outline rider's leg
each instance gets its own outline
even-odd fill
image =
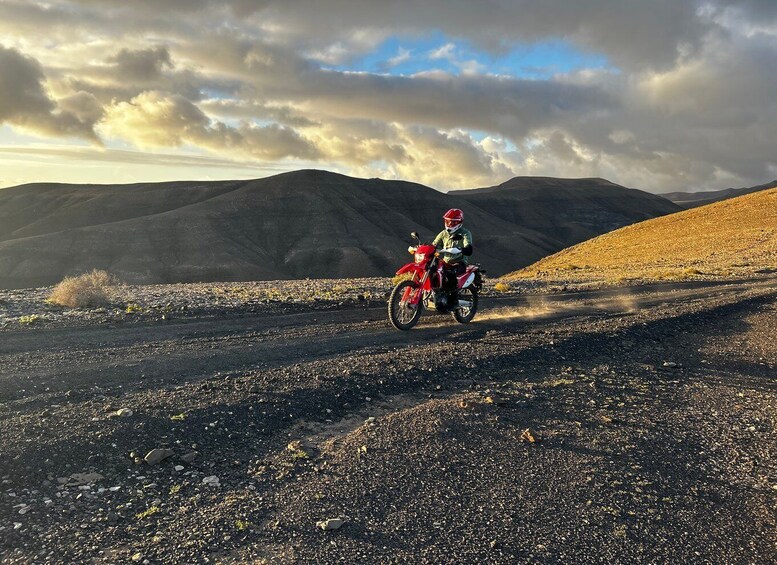
[[[462,261],[449,266],[447,273],[448,278],[447,287],[452,299],[457,299],[458,293],[458,277],[462,275],[466,270],[466,266]]]

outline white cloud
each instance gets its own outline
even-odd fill
[[[440,47],[429,52],[429,58],[433,60],[443,59],[448,60],[453,60],[455,57],[456,45],[450,42]]]
[[[318,151],[293,130],[273,124],[266,126],[244,123],[237,127],[230,127],[221,122],[213,121],[194,104],[179,95],[155,91],[141,93],[129,102],[117,102],[106,109],[105,115],[100,127],[107,135],[127,140],[142,148],[173,147],[189,144],[219,153],[253,157],[264,160],[282,159],[288,156],[303,159],[315,159]]]
[[[389,58],[386,63],[388,67],[395,67],[404,63],[410,60],[411,56],[411,50],[400,47],[396,56]]]

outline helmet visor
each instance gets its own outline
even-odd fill
[[[455,227],[461,224],[462,223],[460,219],[451,219],[445,218],[444,220],[444,224],[446,228],[450,228]]]

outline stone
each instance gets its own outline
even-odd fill
[[[213,475],[214,476],[209,476],[202,479],[202,483],[209,486],[219,487],[220,486],[220,482],[217,476]]]
[[[295,440],[290,442],[287,446],[287,450],[293,452],[300,451],[303,447],[302,441],[298,440]]]
[[[146,455],[144,459],[149,465],[153,465],[157,464],[171,456],[174,455],[174,451],[170,449],[161,448],[157,448],[152,450]]]
[[[197,453],[196,451],[192,451],[181,456],[180,460],[186,463],[190,463],[197,457]]]
[[[104,479],[104,478],[101,474],[94,472],[90,473],[75,473],[70,476],[67,483],[68,486],[78,486],[87,485],[98,481]]]
[[[326,531],[333,530],[337,530],[343,526],[346,520],[339,518],[330,518],[330,519],[319,521],[316,524],[317,527],[321,529]]]

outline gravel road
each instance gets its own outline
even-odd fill
[[[283,300],[294,289],[272,288],[272,301],[244,288],[219,294],[232,302],[193,308],[179,306],[181,286],[134,288],[145,317],[111,309],[87,313],[58,313],[18,322],[42,291],[16,291],[0,296],[0,306],[10,312],[0,330],[0,562],[7,563],[595,563],[608,562],[777,563],[777,280],[773,275],[748,281],[679,283],[625,288],[483,297],[481,314],[469,325],[459,325],[447,316],[426,315],[414,330],[400,333],[389,326],[381,298],[386,289],[349,286],[354,299],[298,302]]]

